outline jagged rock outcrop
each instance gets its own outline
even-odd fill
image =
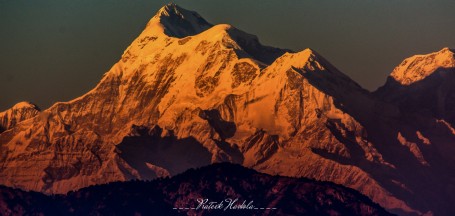
[[[134,179],[146,179],[177,174],[189,168],[217,162],[227,161],[244,165],[265,173],[310,178],[338,183],[360,191],[393,212],[403,214],[435,213],[441,215],[449,215],[455,211],[450,207],[455,199],[453,149],[455,137],[449,124],[430,116],[404,112],[398,106],[378,99],[339,71],[311,48],[298,52],[262,46],[256,37],[225,24],[212,26],[195,13],[172,4],[164,7],[150,21],[145,29],[94,89],[84,95],[69,102],[57,103],[34,118],[20,123],[0,135],[0,184],[48,193],[62,193],[95,184]]]

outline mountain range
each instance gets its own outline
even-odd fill
[[[333,182],[357,190],[393,213],[404,215],[454,215],[455,189],[455,116],[453,109],[455,101],[454,80],[454,51],[446,48],[434,53],[408,58],[393,71],[384,86],[373,92],[365,90],[311,48],[298,52],[261,45],[257,37],[226,24],[212,25],[195,12],[189,11],[174,4],[168,4],[159,10],[142,32],[125,51],[119,61],[105,74],[95,88],[82,96],[70,101],[57,103],[42,112],[35,105],[23,102],[0,114],[0,184],[12,187],[52,194],[62,194],[92,185],[137,179],[146,180],[177,175],[188,169],[219,162],[232,162],[267,174],[294,177],[304,177]]]

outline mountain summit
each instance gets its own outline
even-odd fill
[[[145,29],[124,52],[121,58],[104,76],[94,89],[72,101],[56,104],[32,118],[21,122],[0,134],[0,184],[48,193],[63,193],[90,185],[135,179],[150,179],[178,174],[188,169],[218,162],[236,163],[268,174],[311,178],[338,183],[358,190],[391,211],[402,215],[430,213],[445,215],[455,214],[450,207],[455,200],[453,162],[455,137],[448,122],[439,121],[432,116],[404,112],[397,105],[378,99],[341,72],[315,51],[308,49],[298,52],[265,46],[259,43],[258,38],[226,24],[212,26],[195,13],[172,4],[164,7],[152,18]]]
[[[0,132],[4,132],[2,131],[13,128],[16,125],[22,121],[29,119],[36,116],[40,111],[40,110],[36,105],[29,102],[20,102],[15,105],[11,108],[3,112],[0,112]]]
[[[439,51],[425,55],[416,55],[412,57],[406,59],[397,67],[393,71],[390,76],[395,80],[402,85],[410,85],[414,83],[422,80],[429,76],[435,72],[444,73],[443,71],[453,69],[455,66],[455,56],[454,51],[446,47]]]
[[[168,36],[173,37],[182,38],[198,34],[204,31],[213,26],[213,25],[209,23],[196,12],[186,10],[173,3],[170,3],[161,8],[158,12],[149,22],[147,26],[154,31],[160,31]]]
[[[424,115],[429,114],[438,119],[449,122],[452,126],[455,125],[455,113],[454,109],[455,105],[455,54],[453,49],[445,48],[439,51],[424,55],[417,55],[406,59],[397,67],[392,72],[384,86],[378,89],[375,94],[385,101],[395,104],[404,111],[411,112],[417,112]]]

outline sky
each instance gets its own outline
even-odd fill
[[[417,54],[423,54],[437,51],[445,47],[455,48],[455,0],[320,0],[316,1],[300,0],[176,0],[172,1],[186,9],[196,11],[213,24],[227,23],[247,32],[258,36],[262,44],[299,51],[308,48],[312,48],[366,89],[373,90],[384,84],[387,76],[404,58]],[[125,49],[139,34],[156,11],[170,1],[152,0],[35,0],[0,0],[0,111],[5,110],[21,101],[30,101],[45,109],[59,101],[67,101],[82,95],[95,87],[101,78],[120,57]]]

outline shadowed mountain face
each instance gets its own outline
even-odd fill
[[[409,121],[419,120],[423,119],[415,116],[424,116],[433,118],[432,122],[427,123],[431,127],[433,122],[446,125],[447,129],[437,128],[441,132],[448,129],[453,135],[455,132],[454,128],[455,122],[455,54],[453,49],[445,48],[439,51],[425,55],[418,55],[405,59],[391,74],[388,78],[386,84],[373,93],[380,99],[389,103],[396,105],[405,116],[408,116]],[[428,145],[437,145],[441,151],[439,157],[442,157],[451,164],[455,164],[455,158],[453,154],[455,150],[455,142],[444,142],[443,140],[432,143],[430,140],[426,140],[423,134],[416,134],[418,139],[422,140]]]
[[[432,116],[438,119],[442,119],[453,125],[455,124],[455,55],[453,50],[445,48],[437,52],[426,55],[419,55],[411,57],[405,60],[394,70],[384,86],[378,89],[375,94],[386,101],[397,105],[401,109],[405,112],[415,112]]]
[[[267,175],[236,165],[224,163],[189,171],[171,178],[161,179],[148,182],[135,181],[131,182],[120,182],[86,188],[65,195],[55,196],[47,196],[39,193],[23,191],[4,187],[0,187],[0,212],[7,214],[36,214],[41,213],[45,215],[185,215],[343,215],[392,215],[363,195],[354,190],[328,182],[320,182],[303,178],[299,179]],[[207,199],[211,202],[219,202],[223,203],[223,208],[210,210],[198,208],[198,199]],[[245,200],[245,206],[254,201],[249,205],[253,209],[234,209],[234,206],[242,204]],[[230,207],[226,199],[239,200]],[[177,208],[191,208],[185,210]]]
[[[233,162],[266,173],[330,181],[358,190],[392,212],[407,215],[430,213],[438,215],[454,215],[455,211],[453,207],[455,190],[455,133],[450,118],[451,94],[440,94],[444,101],[444,116],[430,112],[422,112],[415,108],[409,110],[387,98],[397,94],[408,95],[392,88],[380,93],[371,94],[338,70],[315,51],[308,49],[297,52],[260,45],[258,38],[228,25],[210,25],[197,14],[171,4],[162,8],[150,21],[144,30],[125,51],[120,60],[104,76],[98,85],[88,93],[69,102],[59,103],[24,121],[20,121],[0,134],[0,184],[47,193],[63,193],[91,185],[135,179],[150,179],[178,174],[187,169],[218,162]],[[445,49],[440,56],[423,61],[419,64],[406,65],[406,73],[394,73],[402,85],[412,86],[411,81],[425,82],[432,77],[432,67],[437,64],[450,69],[450,49]],[[437,89],[428,88],[424,93],[439,94]],[[451,86],[446,84],[443,91]],[[450,70],[441,74],[451,74]]]
[[[168,131],[166,136],[161,136],[164,130],[157,126],[152,129],[141,127],[133,126],[132,134],[124,138],[120,144],[116,147],[120,157],[125,159],[126,162],[139,173],[141,179],[152,179],[158,177],[163,177],[178,174],[190,168],[203,166],[211,163],[211,153],[205,148],[193,137],[189,137],[180,139],[175,136],[172,131]],[[164,176],[158,170],[166,171]],[[165,170],[160,168],[165,166]]]

